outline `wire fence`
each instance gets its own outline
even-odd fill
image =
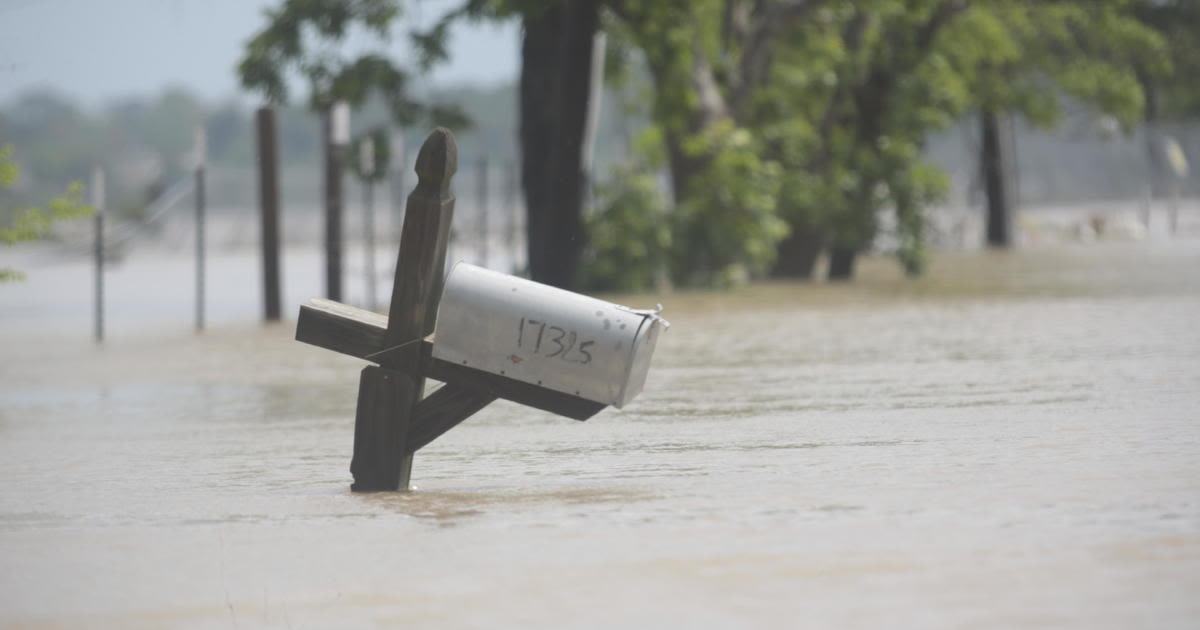
[[[234,168],[207,168],[202,180],[192,172],[170,183],[134,217],[107,212],[91,226],[79,221],[62,232],[62,252],[72,259],[95,254],[95,338],[104,338],[104,275],[122,266],[159,265],[163,259],[194,257],[196,329],[203,329],[206,254],[240,260],[245,269],[237,282],[259,284],[255,257],[262,246],[256,170]],[[456,215],[449,244],[448,265],[460,260],[511,273],[520,272],[525,265],[524,210],[513,164],[494,164],[483,158],[465,160],[456,177]],[[343,188],[343,273],[353,290],[346,300],[374,309],[373,286],[391,287],[403,218],[404,200],[416,181],[410,162],[369,193],[378,202],[369,213],[367,184],[346,176]],[[299,252],[300,257],[321,251],[325,227],[320,176],[312,169],[294,167],[281,173],[281,238],[285,251]],[[185,278],[163,278],[162,282],[182,284]],[[162,287],[146,286],[146,292],[160,291]],[[195,187],[203,180],[204,191]],[[198,204],[198,191],[204,203]]]
[[[1066,129],[1049,135],[1017,124],[1011,129],[1020,213],[1016,227],[1019,242],[1034,243],[1055,240],[1085,240],[1108,237],[1143,238],[1155,232],[1200,233],[1200,179],[1194,176],[1173,179],[1172,196],[1151,198],[1146,130],[1137,130],[1129,136],[1103,137],[1091,129]],[[525,214],[517,163],[478,155],[461,157],[453,188],[457,201],[447,260],[461,260],[510,273],[521,273],[526,265]],[[373,192],[374,212],[367,219],[365,185],[347,174],[343,186],[344,275],[352,288],[346,300],[373,307],[370,286],[391,287],[407,195],[415,185],[414,156],[403,156]],[[155,264],[164,257],[185,258],[197,253],[196,178],[189,172],[168,184],[133,217],[108,214],[101,250],[105,259],[115,265]],[[237,282],[252,284],[257,276],[253,256],[262,247],[258,195],[258,173],[255,169],[209,165],[206,169],[203,214],[204,246],[217,256],[240,256],[244,270]],[[932,140],[926,155],[946,170],[952,185],[947,203],[931,210],[929,239],[935,248],[973,248],[982,244],[983,207],[974,165],[977,147],[967,122]],[[320,257],[325,230],[321,164],[292,164],[280,170],[280,237],[285,250]],[[89,227],[81,222],[63,231],[64,252],[80,259],[94,250]],[[1200,127],[1183,125],[1159,131],[1177,141],[1185,155],[1200,156]],[[890,218],[883,213],[876,250],[885,251],[895,246]],[[196,319],[203,320],[203,301],[200,297]],[[197,284],[203,284],[203,270],[196,269]],[[307,269],[293,273],[320,274],[317,270]]]
[[[524,264],[524,205],[512,165],[475,161],[461,168],[455,179],[456,206],[452,245],[461,257],[506,271],[519,270]],[[144,208],[138,219],[111,216],[104,247],[129,255],[139,251],[177,251],[190,242],[194,228],[194,177],[190,173],[176,180]],[[218,252],[258,248],[257,173],[251,169],[208,167],[206,174],[206,199],[210,246]],[[374,227],[366,228],[363,184],[348,177],[344,186],[343,234],[348,246],[356,246],[371,233],[382,256],[391,245],[390,257],[394,257],[403,220],[403,201],[416,181],[411,172],[405,176],[397,176],[375,187]],[[318,166],[307,169],[292,168],[281,172],[281,239],[285,246],[318,247],[323,237],[324,221]],[[69,253],[81,255],[91,251],[87,236],[77,229],[64,234]]]

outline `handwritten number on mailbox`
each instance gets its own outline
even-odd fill
[[[537,338],[534,342],[533,354],[540,353],[543,339],[548,327],[550,334],[546,341],[555,345],[555,349],[551,352],[544,354],[548,358],[558,358],[571,363],[588,364],[592,359],[592,354],[586,350],[596,342],[590,340],[581,342],[576,346],[579,337],[577,332],[528,318],[521,318],[518,329],[518,348],[524,348],[524,331],[527,326],[538,326]],[[572,350],[575,350],[577,355],[581,355],[581,358],[571,357]]]
[[[574,347],[577,339],[577,333],[574,331],[570,331],[567,337],[568,342],[566,348],[562,353],[564,360],[567,360],[566,357]]]
[[[563,350],[567,347],[562,342],[562,340],[566,334],[565,330],[556,326],[551,326],[550,329],[553,334],[557,330],[557,336],[550,340],[557,345],[557,350],[545,356],[549,357],[554,357],[563,354]]]
[[[531,323],[536,323],[540,324],[536,345],[534,350],[535,354],[540,350],[540,345],[541,345],[546,326],[546,322],[535,322],[531,319]]]

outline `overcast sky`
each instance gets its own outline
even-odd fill
[[[263,8],[280,4],[283,0],[0,0],[0,102],[5,102],[31,87],[49,87],[92,107],[121,97],[153,94],[170,85],[183,86],[209,99],[254,98],[239,89],[234,70],[246,40],[265,24]],[[450,62],[438,68],[425,84],[504,83],[516,77],[519,52],[519,26],[514,20],[502,25],[460,26],[452,33]],[[444,0],[408,1],[407,20],[430,22],[455,3]],[[405,38],[397,37],[385,50],[397,61],[409,59]],[[354,43],[364,47],[370,42],[358,37]]]

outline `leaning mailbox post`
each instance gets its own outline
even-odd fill
[[[659,332],[669,325],[654,311],[636,310],[459,262],[444,278],[446,248],[455,201],[448,184],[457,167],[457,149],[451,133],[439,128],[423,143],[417,161],[418,184],[408,199],[389,313],[385,316],[328,300],[312,299],[300,309],[295,339],[373,362],[360,376],[351,471],[356,491],[400,490],[409,488],[413,453],[499,397],[578,420],[586,420],[610,404],[621,408],[642,390]],[[425,397],[426,377],[446,384]]]

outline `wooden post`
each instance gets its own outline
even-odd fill
[[[432,332],[441,291],[446,251],[455,200],[449,189],[450,180],[457,168],[457,148],[450,131],[440,128],[432,132],[420,149],[416,163],[417,186],[408,198],[387,327],[384,337],[381,366],[364,368],[360,381],[359,403],[356,414],[354,455],[351,466],[355,491],[370,491],[407,489],[411,475],[412,455],[405,442],[424,391],[424,362],[421,340]]]
[[[274,111],[272,107],[260,107],[256,115],[259,165],[259,183],[263,269],[264,319],[269,322],[281,320],[281,302],[279,252],[279,214],[277,138]]]
[[[316,298],[301,306],[296,329],[296,340],[350,356],[379,363],[399,351],[385,347],[384,340],[387,333],[387,317],[374,312],[322,299]],[[514,402],[578,420],[586,420],[604,408],[604,404],[536,386],[499,375],[432,357],[432,342],[427,337],[418,344],[421,362],[425,364],[425,376],[461,387],[447,391],[446,386],[421,402],[429,411],[442,406],[427,407],[426,402],[464,387]],[[419,408],[414,428],[420,432],[424,425]],[[409,451],[415,450],[410,437]],[[406,344],[400,351],[410,349]]]
[[[451,132],[441,127],[431,133],[420,149],[415,168],[418,178],[417,186],[408,198],[397,267],[402,273],[396,274],[389,314],[388,332],[384,340],[388,347],[420,339],[432,332],[444,277],[446,250],[456,197],[449,190],[450,179],[457,170],[457,147]]]
[[[363,190],[363,227],[364,255],[365,305],[370,310],[375,310],[377,306],[375,253],[374,246],[375,219],[374,215],[373,182],[372,177],[375,171],[374,160],[375,156],[373,138],[368,135],[363,140],[360,146],[359,162],[363,173],[369,174],[362,180]]]
[[[374,236],[375,228],[373,182],[367,180],[363,185],[364,207],[364,245],[365,267],[364,272],[366,285],[365,290],[365,303],[368,309],[373,310],[377,308],[375,249]]]
[[[105,172],[99,167],[93,169],[91,191],[92,203],[95,213],[94,256],[94,338],[97,343],[102,342],[104,337],[104,284],[103,280],[104,262],[104,222],[106,190]]]
[[[367,366],[361,373],[356,415],[353,456],[350,468],[355,480],[351,488],[355,491],[392,491],[407,488],[411,477],[412,456],[407,451],[407,437],[411,417],[408,411],[421,394],[414,389],[420,385],[408,374],[376,366]]]
[[[326,296],[332,300],[342,300],[342,177],[345,147],[349,140],[349,120],[348,109],[344,103],[336,103],[322,110],[322,129],[325,160],[324,167],[325,237],[326,261]]]
[[[205,222],[206,201],[205,197],[206,175],[206,135],[203,126],[198,126],[195,131],[196,166],[194,175],[195,227],[196,232],[195,251],[196,266],[195,275],[195,327],[197,332],[203,331],[205,323]]]
[[[361,372],[351,469],[354,491],[395,491],[409,488],[413,453],[499,398],[584,421],[603,409],[607,404],[536,384],[468,365],[468,361],[451,361],[435,356],[432,334],[445,280],[443,274],[455,200],[448,186],[457,166],[457,151],[451,132],[438,128],[423,143],[416,162],[417,186],[408,198],[389,316],[323,299],[313,299],[301,307],[297,321],[296,340],[376,363]],[[426,376],[446,383],[429,397],[423,397]]]
[[[986,222],[985,235],[987,247],[1008,248],[1011,243],[1011,200],[1009,194],[1008,161],[1001,135],[1001,116],[991,110],[985,110],[980,113],[981,135],[981,147],[980,162],[986,195]]]

